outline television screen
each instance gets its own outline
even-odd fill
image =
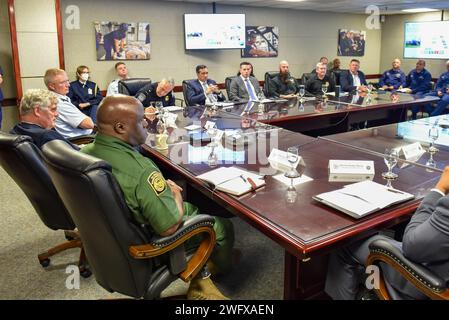
[[[449,21],[434,21],[432,22],[411,22],[405,23],[404,58],[418,58],[449,59]]]
[[[241,49],[245,47],[245,14],[184,14],[185,49]]]

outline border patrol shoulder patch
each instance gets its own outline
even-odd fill
[[[166,190],[167,186],[165,180],[160,172],[156,171],[153,171],[149,176],[147,180],[150,186],[153,190],[157,196],[159,196]]]

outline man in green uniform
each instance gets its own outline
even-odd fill
[[[189,203],[183,202],[181,193],[183,189],[171,180],[165,180],[158,168],[151,160],[137,152],[132,148],[144,144],[148,133],[146,129],[147,123],[144,117],[144,109],[141,103],[134,97],[119,95],[106,97],[99,106],[97,117],[98,133],[93,143],[86,146],[81,151],[107,161],[112,167],[112,171],[122,190],[129,208],[138,223],[149,225],[154,232],[162,236],[167,236],[175,232],[183,220],[199,213],[197,208]],[[211,257],[212,264],[220,272],[227,272],[231,267],[231,255],[234,239],[233,227],[231,221],[215,216],[215,227],[217,247]],[[210,277],[197,277],[191,282],[187,296],[190,299],[225,299],[210,279]]]

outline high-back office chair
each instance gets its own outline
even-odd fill
[[[314,76],[314,73],[303,73],[302,78],[302,84],[305,85],[306,85],[307,81]]]
[[[449,288],[447,283],[424,266],[413,262],[406,258],[400,250],[387,241],[382,239],[378,239],[369,244],[370,253],[367,259],[366,265],[378,265],[382,262],[390,266],[402,275],[406,280],[410,282],[420,291],[431,299],[444,300],[449,300]],[[398,295],[390,285],[388,288],[381,274],[379,289],[374,289],[381,300],[390,300]]]
[[[79,235],[74,231],[75,225],[59,196],[54,186],[42,159],[41,151],[32,143],[32,138],[25,136],[13,135],[0,132],[0,164],[13,180],[18,184],[29,200],[44,224],[49,228],[53,230],[65,230],[67,241],[52,248],[38,255],[39,262],[43,267],[47,267],[50,262],[50,257],[65,250],[73,248],[81,248],[79,264],[81,274],[85,277],[90,276],[90,271],[86,268],[84,253]]]
[[[277,71],[269,71],[265,73],[264,78],[264,86],[263,90],[266,97],[269,97],[271,82],[271,80],[279,74],[279,72]]]
[[[196,79],[190,79],[188,80],[183,80],[182,85],[183,93],[183,97],[187,107],[190,106],[195,105],[189,101],[187,95],[187,90],[191,82],[196,81]]]
[[[151,83],[151,79],[149,78],[129,78],[131,79],[120,80],[118,83],[118,92],[122,94],[131,96],[135,96],[138,91],[143,87],[146,85]]]
[[[173,235],[166,237],[153,236],[146,227],[135,223],[125,201],[121,190],[111,172],[111,167],[107,162],[71,149],[64,141],[55,141],[45,143],[43,150],[44,159],[56,188],[77,226],[82,238],[89,264],[97,282],[109,292],[117,292],[137,298],[155,299],[175,279],[180,278],[185,281],[191,280],[203,267],[210,255],[215,244],[214,219],[206,215],[199,215],[185,222]],[[186,240],[201,233],[203,237],[201,244],[193,255],[186,255],[183,244]]]
[[[230,85],[233,79],[237,78],[239,76],[229,76],[231,77],[226,77],[225,80],[225,86],[226,92],[228,99],[230,96]]]
[[[342,71],[346,71],[342,69],[343,70],[337,70],[331,71],[331,76],[332,74],[334,76],[334,80],[336,85],[340,85],[340,75]]]

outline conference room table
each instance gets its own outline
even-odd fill
[[[439,100],[435,97],[419,97],[415,95],[398,92],[378,91],[373,93],[347,94],[337,98],[333,95],[327,95],[325,100],[322,96],[312,97],[306,97],[302,100],[297,98],[289,99],[275,99],[270,102],[251,102],[239,104],[226,110],[236,115],[243,116],[265,123],[275,125],[289,130],[306,134],[310,136],[320,136],[346,132],[352,129],[355,123],[370,127],[405,121],[407,116],[407,109],[416,106],[422,106]]]
[[[380,173],[387,170],[382,155],[335,141],[312,137],[238,116],[226,111],[200,107],[194,107],[177,113],[176,128],[169,128],[169,149],[159,150],[155,148],[158,137],[155,133],[155,120],[151,121],[150,134],[143,148],[162,170],[174,174],[196,190],[211,199],[217,204],[245,221],[282,246],[285,251],[284,266],[284,299],[308,299],[324,297],[323,290],[327,264],[328,254],[347,244],[374,234],[379,231],[406,221],[430,188],[434,187],[440,175],[421,166],[411,165],[394,170],[400,176],[393,183],[394,188],[414,194],[415,199],[378,211],[358,220],[326,206],[312,199],[313,195],[342,188],[347,182],[333,182],[329,180],[328,165],[329,159],[349,160],[373,160],[375,165],[374,181],[385,185]],[[236,166],[265,176],[266,186],[239,197],[217,191],[210,185],[196,178],[201,174],[220,166]],[[306,165],[303,177],[310,177],[310,181],[296,185],[297,197],[294,203],[287,202],[287,183],[277,180],[275,176],[284,174],[273,169],[268,161],[268,157],[273,148],[284,150],[291,146],[297,146]],[[236,130],[245,138],[239,143],[230,143],[226,138],[216,146],[212,147],[198,140],[191,139],[191,135],[184,127],[191,125],[205,126],[208,121],[214,123],[218,129],[232,132]],[[217,153],[218,163],[216,167],[209,167],[208,157],[212,151]]]
[[[449,114],[432,117],[423,118],[416,120],[406,121],[394,124],[337,134],[323,137],[325,139],[347,146],[359,149],[364,151],[382,155],[386,148],[399,148],[410,145],[414,143],[419,143],[426,152],[418,159],[411,160],[417,165],[425,166],[430,156],[428,152],[428,148],[432,140],[429,134],[429,130],[433,127],[437,130],[438,136],[434,141],[435,145],[439,151],[433,156],[438,170],[443,170],[445,166],[449,165]],[[402,165],[407,163],[405,160]],[[403,159],[407,160],[403,155]]]

